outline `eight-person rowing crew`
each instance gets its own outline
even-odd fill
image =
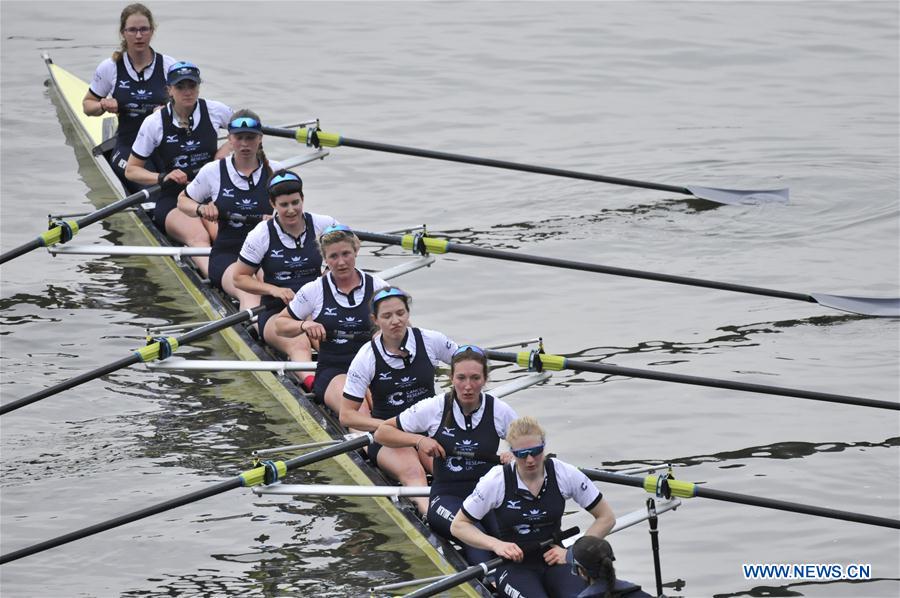
[[[156,53],[149,45],[156,27],[151,11],[139,3],[124,8],[120,20],[121,49],[99,65],[82,105],[86,115],[117,114],[119,127],[110,162],[129,191],[160,184],[153,220],[171,239],[188,245],[212,248],[210,258],[193,258],[199,271],[246,309],[262,303],[267,308],[258,318],[259,337],[294,361],[311,361],[313,347],[318,351],[316,374],[303,382],[348,428],[375,433],[376,442],[368,448],[368,459],[402,485],[424,486],[432,474],[431,497],[415,499],[417,508],[434,531],[461,544],[470,563],[484,562],[495,554],[508,559],[495,579],[503,596],[587,596],[587,579],[611,587],[606,567],[587,563],[587,556],[555,546],[539,554],[535,548],[560,530],[566,499],[572,499],[595,518],[581,543],[601,540],[615,524],[614,514],[595,485],[574,466],[545,456],[546,433],[532,417],[518,418],[512,406],[484,391],[490,369],[484,350],[472,345],[459,345],[442,333],[410,326],[411,295],[356,267],[360,241],[350,228],[331,217],[305,212],[302,178],[264,155],[261,118],[249,109],[233,112],[225,103],[199,98],[200,72],[196,65]],[[435,368],[439,361],[450,365],[451,390],[435,394]],[[217,149],[217,129],[228,128],[228,141]],[[511,451],[499,453],[501,439],[508,443]]]

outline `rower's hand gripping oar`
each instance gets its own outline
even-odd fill
[[[488,573],[508,561],[500,556],[493,559],[473,565],[458,573],[444,578],[409,594],[406,594],[404,598],[421,598],[433,596],[441,592],[458,586],[471,580],[484,578]],[[539,543],[536,547],[531,548],[525,552],[535,551],[541,553],[554,544],[560,544],[564,539],[574,536],[580,531],[578,527],[573,527],[557,533],[554,537]]]
[[[289,129],[263,126],[263,134],[294,139],[298,142],[313,147],[336,147],[343,146],[462,163],[562,177],[626,186],[657,190],[691,196],[722,204],[745,204],[767,202],[787,202],[790,195],[787,188],[768,190],[748,190],[726,189],[697,186],[677,186],[574,171],[562,169],[428,150],[348,138],[340,135],[319,130],[315,127]]]
[[[126,357],[43,390],[0,406],[0,415],[4,414],[108,374],[138,363],[169,357],[178,347],[206,337],[214,333],[250,319],[263,311],[264,306],[258,306],[252,309],[239,312],[197,328],[177,337],[162,337],[150,340],[146,346],[135,351]]]
[[[486,356],[492,360],[514,363],[533,371],[559,371],[564,369],[630,377],[733,390],[798,398],[828,402],[893,410],[900,410],[900,403],[852,396],[750,383],[633,368],[629,368],[608,364],[569,359],[563,356],[543,353],[539,351],[512,353],[485,349]]]
[[[154,185],[97,210],[77,220],[59,221],[51,222],[49,229],[31,241],[0,255],[0,264],[4,263],[40,247],[49,247],[56,244],[68,242],[83,228],[107,217],[122,211],[134,205],[142,202],[160,190],[160,185]]]
[[[453,253],[590,272],[659,281],[685,285],[815,303],[838,310],[861,315],[884,317],[900,317],[900,298],[875,298],[843,296],[815,293],[806,294],[665,274],[527,254],[460,244],[422,234],[409,234],[402,236],[373,233],[354,230],[360,240],[401,246],[410,251],[436,254]]]
[[[698,497],[822,517],[896,529],[900,529],[900,520],[821,507],[713,489],[693,483],[675,479],[669,474],[641,477],[583,468],[580,470],[592,480],[644,488],[648,492],[667,499],[673,496],[684,498]]]
[[[230,479],[194,492],[124,515],[0,556],[0,565],[31,555],[107,530],[216,495],[235,488],[256,486],[262,484],[270,484],[282,478],[289,471],[368,446],[372,441],[372,435],[367,433],[352,439],[314,452],[308,453],[287,461],[266,461],[254,468]]]

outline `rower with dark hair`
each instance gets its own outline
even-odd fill
[[[268,184],[275,171],[283,170],[279,162],[268,160],[263,148],[262,124],[258,115],[251,110],[241,109],[234,113],[228,124],[228,140],[233,151],[230,155],[204,165],[178,198],[178,208],[188,218],[200,218],[213,239],[208,271],[210,282],[238,300],[242,310],[252,308],[259,304],[259,295],[244,291],[235,285],[233,275],[240,251],[249,232],[262,220],[271,216],[273,208],[269,201]]]
[[[228,153],[230,146],[226,143],[218,150],[217,130],[226,127],[231,118],[232,110],[221,102],[199,98],[200,69],[190,62],[180,62],[172,65],[167,74],[167,88],[172,100],[161,109],[148,116],[141,125],[131,151],[124,174],[129,180],[142,185],[159,184],[163,186],[157,198],[153,216],[154,224],[170,238],[192,247],[210,247],[211,236],[200,220],[190,217],[176,208],[179,195],[205,164]],[[157,151],[164,170],[157,173],[147,169],[147,160]],[[207,276],[208,257],[193,257],[202,275]]]
[[[605,540],[595,536],[585,535],[577,540],[568,551],[566,559],[573,573],[587,580],[589,586],[576,596],[579,598],[652,598],[650,594],[643,591],[640,586],[624,580],[617,579],[613,562],[615,558],[610,544]]]
[[[488,375],[488,362],[483,350],[473,345],[463,345],[457,349],[450,360],[452,388],[450,392],[423,400],[384,422],[376,432],[376,440],[396,451],[408,451],[411,446],[421,457],[432,461],[433,481],[428,501],[418,506],[427,508],[428,525],[441,536],[452,538],[451,525],[455,515],[480,478],[491,469],[492,463],[486,457],[496,458],[501,439],[506,438],[509,425],[517,417],[515,411],[505,402],[483,391]],[[470,563],[481,562],[490,558],[490,553],[482,548],[464,545],[465,554]],[[482,529],[494,534],[499,532],[493,517],[490,513],[481,521]],[[500,461],[510,462],[513,456],[507,452],[499,456]]]
[[[288,337],[277,335],[272,317],[281,312],[303,286],[321,276],[323,261],[316,239],[329,227],[340,224],[332,217],[304,211],[305,200],[302,179],[293,172],[282,170],[270,179],[268,186],[269,203],[274,211],[274,218],[259,223],[248,233],[233,269],[233,285],[245,292],[261,296],[261,302],[267,309],[257,317],[260,337],[268,344],[284,353],[293,361],[311,361],[311,344],[306,335]],[[311,376],[307,376],[305,384],[311,390]],[[262,270],[262,281],[256,274]]]

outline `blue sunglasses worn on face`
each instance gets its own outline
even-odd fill
[[[511,450],[512,454],[517,458],[526,458],[529,456],[535,456],[539,455],[543,452],[545,444],[541,444],[536,446],[520,449],[515,450]]]
[[[244,133],[253,133],[262,134],[262,125],[260,121],[251,117],[240,117],[231,121],[228,125],[228,132],[231,134]]]

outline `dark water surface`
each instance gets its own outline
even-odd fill
[[[458,242],[791,291],[894,297],[900,295],[900,194],[898,190],[898,6],[894,2],[488,3],[157,3],[155,48],[201,66],[204,96],[257,110],[269,124],[319,116],[324,128],[349,137],[499,158],[670,184],[738,188],[791,187],[791,203],[725,207],[666,193],[338,148],[326,161],[303,168],[308,209],[375,231],[421,224]],[[543,335],[549,352],[604,363],[896,401],[900,387],[899,320],[858,317],[805,303],[451,255],[401,281],[415,296],[415,323],[476,344]],[[672,461],[678,477],[721,489],[896,518],[900,517],[900,419],[895,412],[577,372],[561,372],[546,384],[510,399],[520,413],[536,414],[548,429],[550,448],[569,462],[590,466]],[[244,469],[252,449],[305,440],[293,419],[250,376],[165,374],[134,367],[2,417],[2,553],[219,481]],[[361,596],[371,584],[436,573],[382,510],[363,499],[272,500],[234,491],[0,568],[3,596]],[[900,590],[900,537],[895,530],[696,499],[661,520],[663,578],[673,596],[896,596]],[[39,251],[5,265],[0,273],[0,362],[4,403],[121,357],[141,344],[145,326],[197,320],[201,313],[163,264],[142,258],[56,258]],[[111,194],[68,130],[46,88],[42,52],[84,79],[115,48],[119,3],[3,2],[2,10],[2,162],[0,244],[5,251],[40,233],[47,213],[79,213],[109,200]],[[871,563],[874,581],[744,579],[742,563]],[[652,558],[644,526],[613,537],[620,575],[652,587]],[[141,243],[140,236],[117,218],[81,232],[78,242]],[[618,514],[640,508],[646,495],[634,488],[602,486]],[[295,479],[349,484],[342,470],[326,462]],[[185,357],[228,357],[225,342],[215,338],[183,351]],[[303,150],[285,140],[266,140],[268,155],[283,158]],[[367,251],[363,266],[379,268],[399,262]],[[496,379],[510,378],[513,367],[498,368]]]

